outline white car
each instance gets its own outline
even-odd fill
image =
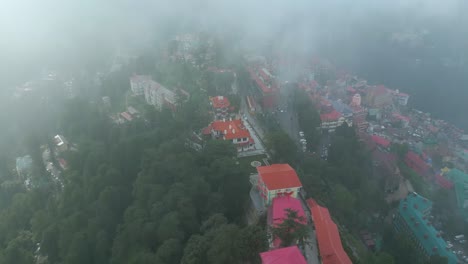
[[[304,132],[302,131],[300,131],[299,134],[301,137],[304,137]]]

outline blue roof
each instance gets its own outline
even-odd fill
[[[415,193],[411,193],[404,199],[400,201],[399,208],[399,213],[413,233],[415,238],[419,241],[428,255],[439,255],[448,258],[448,264],[457,264],[457,257],[447,248],[447,244],[440,235],[440,234],[430,222],[430,212],[432,208],[432,202],[429,200]]]
[[[466,220],[468,221],[468,174],[458,169],[452,169],[446,174],[447,178],[451,180],[454,183],[458,206],[461,211],[461,212],[465,219]]]
[[[338,101],[333,101],[331,102],[334,109],[344,115],[349,115],[353,113],[353,111],[349,106],[345,104],[341,101],[337,100]]]

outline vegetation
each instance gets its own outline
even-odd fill
[[[307,225],[307,218],[298,215],[298,212],[291,209],[286,209],[286,217],[280,224],[271,226],[271,232],[274,239],[281,239],[281,246],[284,247],[290,246],[296,243],[296,242],[304,246],[305,241],[308,236],[309,227]]]
[[[253,262],[258,261],[258,252],[266,248],[266,235],[263,229],[256,226],[244,227],[243,221],[244,207],[248,198],[248,172],[236,162],[234,146],[225,141],[210,141],[201,153],[184,147],[184,139],[191,130],[201,126],[203,111],[194,111],[195,104],[189,102],[173,115],[166,112],[152,113],[160,125],[149,129],[142,120],[135,120],[125,125],[113,125],[97,106],[80,99],[68,102],[59,123],[59,129],[77,143],[78,151],[68,153],[70,169],[62,174],[65,182],[65,188],[57,194],[44,189],[25,190],[20,183],[2,184],[0,191],[2,199],[0,230],[0,263],[31,263],[36,254],[47,257],[47,263],[178,263],[233,263],[240,259]],[[40,243],[40,250],[36,252],[36,243]]]

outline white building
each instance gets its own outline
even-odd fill
[[[175,107],[176,103],[176,94],[172,91],[166,88],[160,84],[154,81],[151,81],[149,85],[145,87],[144,92],[145,99],[148,104],[153,105],[158,109],[161,110],[164,105],[168,106],[172,109]]]
[[[143,95],[146,88],[150,86],[152,81],[150,76],[144,75],[133,75],[130,79],[131,91],[136,95]]]

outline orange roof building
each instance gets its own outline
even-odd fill
[[[213,97],[209,97],[215,116],[216,119],[219,119],[226,118],[229,112],[230,107],[231,105],[227,97],[223,96],[215,96]]]
[[[294,169],[290,165],[286,164],[274,164],[269,166],[263,166],[257,167],[258,177],[257,188],[259,193],[262,198],[264,205],[270,205],[273,198],[280,196],[289,196],[297,198],[302,185]]]
[[[351,260],[344,250],[341,241],[338,229],[336,225],[331,218],[328,209],[317,204],[318,203],[314,200],[310,198],[306,200],[312,215],[312,219],[314,223],[320,256],[323,264],[352,264]]]
[[[217,139],[221,139],[231,141],[236,145],[238,151],[244,151],[251,150],[255,149],[255,143],[248,130],[240,119],[234,120],[218,120],[213,122],[206,128],[203,131],[204,134],[211,134],[213,138]]]

